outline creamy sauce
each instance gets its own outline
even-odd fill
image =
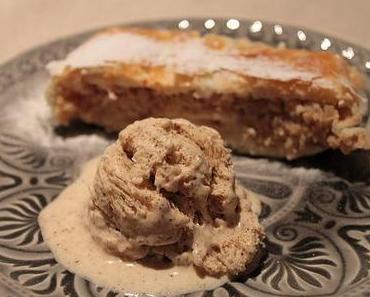
[[[90,190],[97,167],[98,159],[94,159],[86,164],[79,179],[63,191],[58,198],[49,205],[40,213],[39,222],[44,239],[53,253],[57,261],[63,265],[69,270],[101,286],[130,293],[145,293],[157,295],[176,295],[199,291],[212,289],[221,285],[228,281],[228,277],[216,278],[207,276],[202,277],[197,274],[193,266],[179,266],[163,269],[156,269],[144,266],[135,262],[126,262],[119,258],[108,253],[92,239],[87,227],[87,204],[90,197]]]

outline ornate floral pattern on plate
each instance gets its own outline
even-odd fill
[[[259,195],[263,205],[261,219],[267,232],[266,251],[261,267],[246,279],[238,279],[212,291],[189,294],[200,296],[369,296],[370,282],[370,159],[368,154],[361,152],[346,156],[331,152],[327,152],[315,157],[288,163],[235,156],[234,161],[240,182]],[[86,127],[64,131],[53,131],[43,95],[48,77],[43,66],[51,60],[62,57],[93,32],[84,34],[57,41],[30,51],[0,67],[0,100],[3,106],[0,117],[0,280],[2,291],[10,296],[132,296],[131,292],[116,293],[97,286],[67,271],[55,261],[43,240],[37,221],[38,214],[78,173],[78,165],[83,159],[98,153],[110,140]],[[135,25],[155,27],[177,28],[181,30],[197,29],[203,32],[214,32],[235,36],[244,36],[274,44],[282,43],[290,47],[303,47],[319,50],[329,50],[337,52],[364,71],[369,71],[370,59],[369,51],[337,39],[304,29],[256,21],[244,21],[233,19],[191,19],[140,23]],[[82,130],[85,137],[77,136]]]

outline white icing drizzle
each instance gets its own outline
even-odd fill
[[[298,69],[287,63],[266,58],[267,57],[244,57],[238,56],[237,50],[233,49],[233,52],[222,50],[215,50],[206,46],[201,38],[197,37],[191,38],[185,40],[159,41],[149,37],[128,32],[102,33],[91,39],[69,54],[65,60],[51,62],[47,67],[52,75],[60,75],[66,67],[79,68],[102,66],[118,62],[133,64],[138,63],[153,66],[163,66],[176,72],[189,75],[222,70],[227,70],[258,78],[271,79],[285,81],[296,79],[307,81],[311,81],[320,76],[317,72],[310,70]]]

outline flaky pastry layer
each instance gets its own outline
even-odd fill
[[[207,125],[216,128],[232,148],[241,153],[290,158],[313,154],[329,148],[339,149],[346,153],[358,149],[370,149],[368,133],[361,125],[366,109],[365,99],[360,96],[363,85],[361,75],[338,56],[331,53],[270,47],[264,44],[251,42],[246,39],[236,39],[212,34],[201,36],[196,32],[186,32],[129,28],[111,30],[98,34],[73,52],[64,60],[51,63],[48,67],[53,76],[48,91],[48,99],[52,106],[55,118],[59,124],[67,125],[76,119],[102,126],[109,131],[119,131],[133,121],[150,117],[185,118],[197,124]]]

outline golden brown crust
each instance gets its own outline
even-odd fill
[[[361,123],[365,108],[363,99],[359,94],[363,86],[362,75],[338,56],[331,53],[270,47],[260,43],[253,43],[246,39],[234,39],[217,35],[207,35],[200,37],[199,33],[148,29],[130,28],[112,30],[100,34],[113,34],[128,32],[163,42],[182,42],[186,40],[199,39],[210,49],[227,53],[240,59],[258,59],[275,65],[271,71],[275,71],[271,77],[256,76],[243,72],[220,69],[210,72],[186,73],[169,68],[164,65],[150,65],[143,63],[130,63],[122,61],[90,67],[66,67],[62,73],[53,77],[47,94],[58,123],[66,124],[75,119],[81,119],[86,122],[100,125],[109,130],[118,131],[134,120],[152,116],[171,117],[184,117],[198,124],[209,125],[218,129],[229,144],[239,152],[280,157],[294,158],[303,155],[312,154],[330,147],[340,149],[345,152],[360,148],[369,149],[370,145],[367,130],[358,127]],[[280,79],[276,69],[277,64],[283,72],[287,67],[299,73],[314,73],[313,79],[302,79],[299,75],[290,79]],[[260,110],[268,106],[266,112]]]
[[[285,81],[284,80],[249,76],[238,72],[238,81],[223,81],[224,91],[257,98],[282,98],[288,100],[292,98],[320,102],[335,102],[339,99],[347,101],[357,101],[357,96],[350,90],[361,88],[361,75],[337,55],[326,52],[316,52],[303,50],[280,48],[273,48],[259,43],[255,44],[245,39],[234,39],[223,36],[211,34],[200,37],[198,32],[185,32],[136,28],[120,29],[116,28],[99,34],[115,34],[125,32],[141,35],[162,42],[180,42],[193,39],[203,39],[205,45],[209,48],[221,51],[226,49],[238,51],[231,54],[240,58],[266,59],[272,63],[276,62],[281,63],[285,66],[289,66],[298,71],[312,72],[317,75],[311,80],[294,79]],[[113,65],[89,67],[89,72],[105,75],[104,78],[113,82],[117,78],[127,87],[147,87],[161,92],[172,93],[179,93],[191,91],[197,91],[204,80],[209,80],[223,70],[212,73],[186,74],[177,72],[162,66],[154,66],[137,63],[127,63],[119,61]],[[69,79],[78,69],[67,69],[62,74],[62,79]],[[313,82],[325,80],[322,87],[318,86]],[[210,91],[216,91],[212,87]]]

